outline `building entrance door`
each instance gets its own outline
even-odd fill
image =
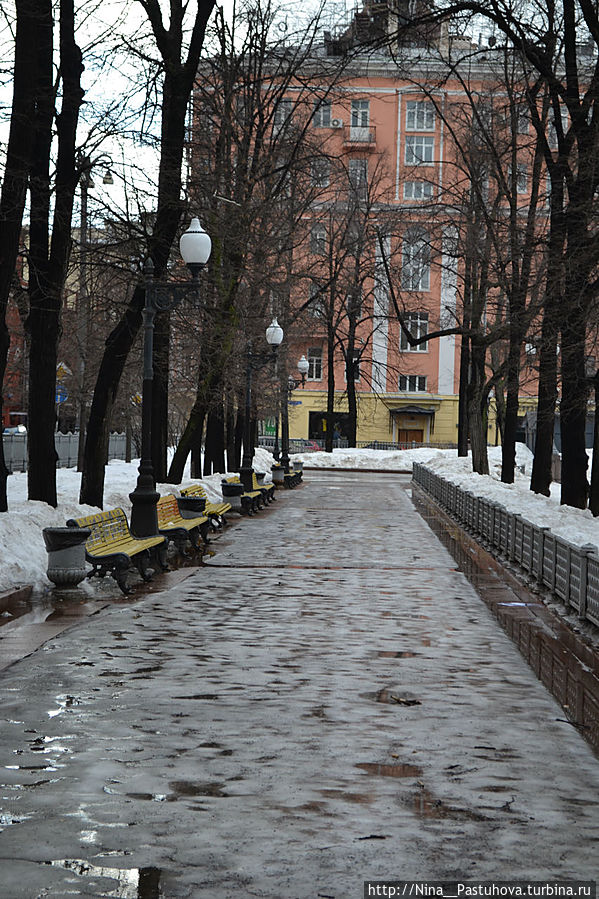
[[[398,443],[423,443],[423,429],[406,429],[398,428]]]

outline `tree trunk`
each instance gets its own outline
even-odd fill
[[[507,393],[503,434],[501,480],[505,483],[514,483],[516,450],[516,434],[518,422],[520,374],[520,358],[523,336],[521,324],[523,312],[522,306],[513,300],[510,307],[510,330],[507,366]]]
[[[222,406],[212,408],[208,414],[206,430],[204,460],[204,476],[214,473],[226,471],[224,454],[225,450],[224,427],[224,422]]]
[[[233,404],[231,401],[232,397],[228,395],[226,405],[226,471],[237,471],[234,465],[235,453],[235,416]]]
[[[483,413],[483,392],[485,380],[485,352],[483,347],[477,344],[473,344],[472,351],[471,377],[469,387],[468,415],[470,427],[469,431],[472,456],[472,463],[473,471],[479,474],[489,474],[487,450],[486,417]]]
[[[13,98],[5,167],[0,198],[0,424],[2,420],[2,389],[7,365],[10,337],[6,321],[6,313],[18,255],[29,170],[31,164],[33,132],[31,126],[34,116],[37,55],[35,31],[38,19],[38,0],[16,0],[16,16],[15,57],[13,79]],[[6,512],[8,508],[6,487],[8,472],[5,462],[2,439],[0,441],[0,512]]]
[[[167,476],[167,483],[180,484],[182,480],[186,463],[189,456],[197,447],[201,447],[201,440],[205,416],[205,408],[202,402],[196,400],[191,412],[186,426],[177,446]],[[192,474],[193,477],[202,477],[198,475]],[[201,462],[199,468],[201,472]]]
[[[31,341],[30,363],[28,433],[28,497],[56,506],[55,399],[57,352],[63,287],[66,276],[71,240],[71,224],[74,192],[76,188],[75,141],[79,112],[83,97],[80,82],[82,70],[81,53],[74,40],[74,8],[72,0],[60,0],[60,70],[62,78],[62,95],[61,112],[56,118],[58,142],[51,248],[48,254],[48,237],[50,230],[50,185],[49,168],[54,110],[52,19],[51,5],[45,7],[40,17],[37,50],[40,65],[35,123],[35,145],[31,181],[30,276],[30,313],[29,322]]]
[[[562,385],[562,397],[560,407],[560,416],[562,451],[562,466],[561,503],[583,509],[587,507],[588,485],[586,473],[588,462],[585,445],[588,386],[585,367],[586,316],[582,304],[576,308],[562,327],[561,365]]]
[[[334,340],[329,328],[329,334],[327,344],[327,408],[325,420],[326,425],[325,438],[325,451],[330,453],[333,449],[334,429],[335,378],[334,369]]]

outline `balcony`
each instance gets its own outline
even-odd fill
[[[376,127],[368,125],[369,126],[344,126],[344,146],[348,148],[367,150],[372,150],[376,148]]]

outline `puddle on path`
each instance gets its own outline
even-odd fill
[[[417,777],[422,775],[422,769],[418,766],[407,764],[369,763],[359,763],[355,766],[369,774],[388,777],[400,778]]]
[[[60,859],[42,863],[48,866],[64,869],[72,874],[86,879],[85,892],[89,895],[99,895],[121,899],[159,899],[161,894],[160,885],[161,869],[152,867],[134,868],[118,868],[96,865],[84,859]],[[106,879],[116,882],[114,888],[107,891],[100,883],[97,888],[93,882]]]

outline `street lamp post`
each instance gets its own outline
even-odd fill
[[[266,330],[266,340],[271,348],[271,353],[253,352],[250,341],[248,341],[245,352],[246,366],[245,417],[244,424],[243,453],[240,470],[240,479],[246,491],[253,491],[253,452],[251,428],[251,407],[252,373],[269,362],[273,362],[276,358],[276,352],[283,339],[283,330],[279,325],[275,317]]]
[[[289,449],[289,429],[288,406],[290,396],[295,389],[300,386],[304,388],[307,374],[309,370],[309,364],[304,354],[297,363],[297,368],[301,378],[295,378],[289,374],[289,376],[283,390],[283,399],[281,421],[281,441],[282,447],[280,463],[283,468],[285,473],[289,473],[290,468]]]
[[[211,240],[202,227],[198,218],[193,218],[187,231],[181,236],[180,245],[181,255],[191,274],[191,283],[161,282],[154,279],[154,268],[151,258],[147,260],[144,268],[145,282],[145,303],[143,313],[144,337],[143,353],[144,365],[143,373],[141,455],[136,489],[129,495],[132,505],[131,516],[131,532],[139,538],[158,533],[157,506],[159,495],[156,490],[151,453],[151,428],[153,373],[153,344],[154,324],[156,313],[171,310],[187,297],[199,295],[199,274],[210,256]]]

